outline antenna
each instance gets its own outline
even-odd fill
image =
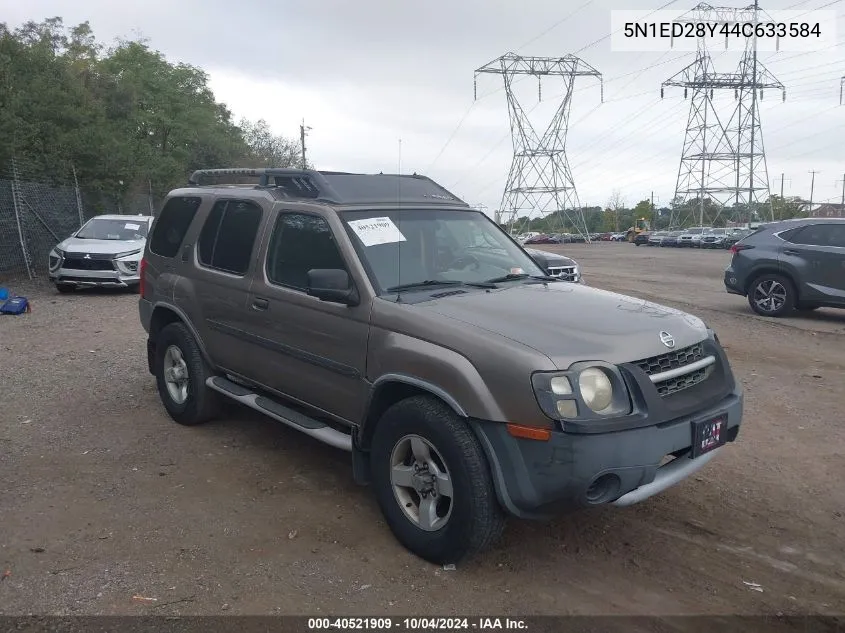
[[[398,211],[396,215],[397,219],[397,228],[401,236],[402,197],[401,192],[402,183],[401,172],[401,159],[402,141],[400,137],[398,140],[398,168],[397,189]],[[397,241],[397,286],[403,283],[401,275],[401,258],[402,241]],[[397,303],[401,301],[401,287],[397,293]]]

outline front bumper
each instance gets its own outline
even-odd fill
[[[502,423],[476,421],[472,423],[490,462],[499,501],[507,511],[520,518],[546,518],[574,509],[604,505],[626,506],[642,501],[671,487],[697,471],[724,450],[725,446],[692,460],[687,455],[692,445],[692,421],[723,415],[727,417],[727,443],[737,440],[743,412],[743,394],[738,386],[732,393],[717,404],[693,415],[682,417],[670,423],[601,434],[575,434],[556,431],[547,442],[513,438]],[[674,460],[662,465],[668,455],[677,456]]]
[[[53,283],[69,285],[80,287],[119,287],[126,288],[135,286],[140,283],[140,274],[125,274],[116,270],[83,270],[60,268],[49,273],[49,278]]]

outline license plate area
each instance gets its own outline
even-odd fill
[[[712,451],[726,443],[727,431],[727,416],[723,414],[712,418],[692,422],[691,428],[692,434],[691,458],[695,458]]]

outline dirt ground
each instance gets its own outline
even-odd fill
[[[725,294],[720,276],[730,254],[602,244],[553,247],[578,259],[589,284],[657,301],[695,313],[716,329],[746,390],[746,414],[740,438],[702,472],[661,495],[632,508],[589,511],[542,523],[511,521],[502,544],[488,554],[446,571],[418,560],[397,544],[382,520],[370,490],[352,483],[350,457],[249,411],[234,407],[220,420],[199,428],[183,428],[167,418],[145,366],[145,338],[137,316],[137,295],[107,291],[59,295],[53,289],[22,284],[12,288],[32,299],[32,314],[0,318],[0,579],[0,614],[231,614],[442,615],[463,613],[528,614],[841,614],[845,609],[845,403],[840,391],[845,377],[845,311],[821,310],[811,316],[774,321],[753,316],[742,298]]]

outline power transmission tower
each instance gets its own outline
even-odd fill
[[[477,74],[502,74],[508,106],[514,155],[500,206],[500,212],[512,233],[514,221],[523,215],[530,219],[533,214],[543,217],[552,212],[558,220],[563,215],[571,225],[588,240],[587,224],[577,193],[565,149],[575,78],[581,76],[597,77],[602,82],[601,73],[573,54],[558,58],[540,57],[523,57],[510,52],[475,70],[473,83],[477,88]],[[536,76],[538,80],[538,96],[542,98],[541,77],[555,76],[563,78],[565,89],[557,109],[542,137],[537,134],[513,90],[514,79],[520,75]]]
[[[745,219],[750,222],[762,202],[768,204],[769,214],[773,215],[758,103],[765,88],[781,89],[785,101],[785,87],[758,61],[756,36],[748,40],[736,73],[716,73],[703,38],[699,38],[696,60],[661,85],[661,97],[666,86],[683,87],[685,99],[692,90],[690,110],[680,163],[670,226],[683,225],[693,214],[699,225],[712,224],[732,201],[735,215],[744,203],[746,207]],[[756,0],[755,5],[742,9],[726,8],[700,4],[676,21],[683,24],[714,23],[756,23],[759,19],[759,8]],[[715,90],[734,90],[736,105],[730,116],[721,118],[713,102]]]

